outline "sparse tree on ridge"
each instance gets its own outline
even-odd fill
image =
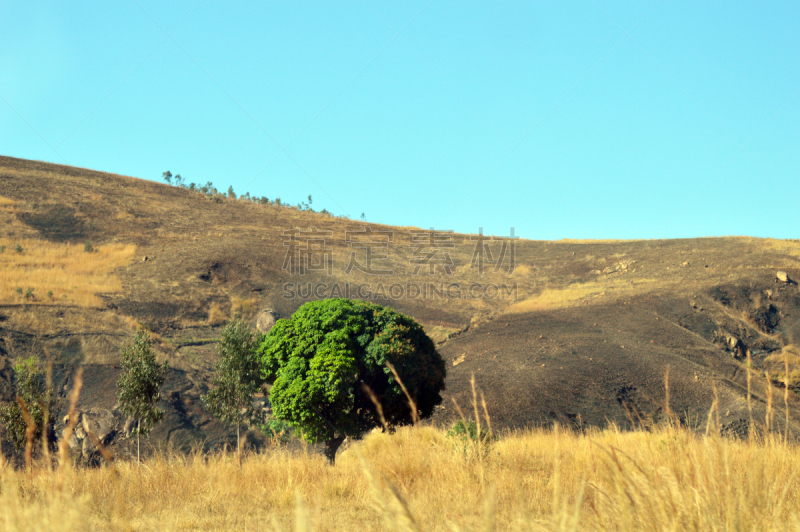
[[[261,375],[261,369],[257,353],[258,339],[246,324],[239,320],[233,320],[223,330],[218,346],[219,360],[216,365],[215,372],[212,382],[213,389],[203,398],[203,402],[214,417],[227,424],[235,424],[237,429],[237,451],[241,460],[241,446],[240,431],[242,425],[251,426],[262,422],[264,418],[263,410],[253,402],[254,395],[260,390],[264,381]]]
[[[167,184],[171,185],[172,183],[172,177],[173,177],[170,171],[167,171],[162,173],[162,178]]]
[[[418,418],[429,417],[442,399],[440,392],[444,389],[445,365],[433,342],[416,321],[391,309],[362,301],[339,298],[308,302],[298,309],[291,318],[278,320],[265,336],[259,350],[263,378],[272,386],[269,397],[275,419],[287,422],[296,428],[299,435],[312,443],[325,442],[325,455],[332,465],[335,461],[336,452],[346,437],[358,437],[385,422],[390,427],[412,423]],[[386,364],[391,362],[416,405],[413,411],[400,384]],[[379,411],[366,389],[371,390],[381,407]]]
[[[152,340],[145,330],[140,329],[135,336],[133,344],[122,349],[122,371],[117,381],[117,398],[121,412],[132,418],[135,422],[132,432],[136,434],[137,440],[137,462],[140,462],[140,438],[142,434],[148,437],[154,425],[162,419],[164,412],[156,406],[161,397],[160,389],[166,379],[168,368],[168,363],[158,364],[151,346]]]

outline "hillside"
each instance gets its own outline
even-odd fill
[[[701,425],[718,389],[723,430],[743,434],[748,424],[746,355],[750,353],[757,371],[753,381],[754,416],[763,421],[768,398],[766,370],[776,388],[782,386],[785,359],[790,361],[792,389],[800,370],[800,291],[793,279],[800,279],[800,242],[738,237],[634,241],[541,241],[518,239],[513,243],[514,270],[510,272],[512,244],[489,240],[483,273],[473,266],[477,235],[439,235],[434,255],[416,228],[380,226],[282,206],[221,197],[134,178],[0,156],[0,325],[0,400],[11,400],[10,360],[30,354],[50,354],[61,407],[76,366],[85,367],[81,409],[102,415],[109,410],[118,433],[115,443],[125,445],[113,395],[120,350],[141,323],[157,335],[159,355],[172,366],[164,395],[165,421],[153,432],[153,443],[186,449],[199,442],[212,447],[231,440],[231,432],[210,419],[200,406],[215,359],[215,339],[228,317],[240,314],[254,325],[259,311],[268,308],[287,317],[309,297],[339,295],[362,296],[415,317],[438,343],[448,366],[447,393],[435,421],[446,422],[456,414],[451,398],[467,408],[471,397],[469,378],[474,373],[496,428],[514,428],[558,421],[579,426],[601,426],[610,420],[624,426],[664,416],[666,371],[669,367],[670,407],[689,425]],[[302,274],[284,269],[289,249],[292,268],[308,249],[312,265]],[[414,286],[427,290],[427,296],[408,297]],[[783,409],[783,389],[775,390],[775,404]],[[372,253],[371,274],[363,272],[368,251]],[[787,272],[790,282],[778,281],[776,272]]]

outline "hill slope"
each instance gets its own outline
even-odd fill
[[[669,367],[671,407],[689,423],[704,419],[717,386],[726,428],[739,434],[747,425],[745,357],[749,350],[761,376],[754,380],[755,415],[762,419],[767,398],[765,370],[782,380],[784,359],[800,364],[800,295],[797,284],[777,281],[777,270],[800,279],[800,242],[737,237],[654,241],[515,241],[513,248],[509,242],[487,241],[483,254],[476,235],[437,235],[434,250],[428,236],[414,228],[379,226],[297,209],[225,198],[133,178],[0,156],[0,293],[0,395],[11,400],[9,360],[32,353],[50,353],[62,400],[76,365],[85,366],[86,390],[81,399],[82,409],[113,412],[119,348],[131,339],[138,323],[157,334],[159,353],[173,368],[165,390],[166,419],[154,433],[153,440],[185,448],[201,440],[212,446],[230,440],[230,431],[211,420],[199,405],[215,360],[215,339],[226,319],[237,313],[254,323],[259,310],[269,308],[287,317],[307,299],[342,294],[388,304],[420,321],[437,341],[448,364],[447,396],[435,419],[445,422],[455,415],[451,397],[467,408],[471,400],[470,375],[475,374],[497,428],[558,421],[599,426],[610,420],[625,425],[664,415],[665,373]],[[302,275],[292,269],[306,258],[311,261]],[[486,262],[481,273],[475,260],[482,257]]]

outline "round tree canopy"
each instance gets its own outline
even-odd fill
[[[416,404],[420,418],[429,417],[442,399],[440,393],[444,388],[445,364],[432,341],[415,320],[388,308],[358,300],[330,299],[305,303],[290,319],[280,319],[265,336],[259,350],[263,378],[271,385],[270,397],[274,418],[293,424],[307,440],[316,443],[346,437],[356,437],[382,424],[377,409],[364,389],[364,384],[373,391],[381,405],[386,422],[391,426],[409,424],[413,419],[408,400],[386,363],[391,363]]]

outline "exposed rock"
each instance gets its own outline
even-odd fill
[[[96,408],[98,409],[91,409],[83,414],[82,419],[82,428],[86,433],[91,432],[96,436],[101,443],[105,444],[112,438],[116,425],[115,419],[110,410]]]
[[[124,423],[123,432],[126,437],[130,436],[134,426],[135,421],[132,417],[128,417]]]
[[[776,279],[779,281],[786,283],[790,283],[791,281],[786,271],[778,271],[776,274]]]
[[[727,340],[728,345],[732,350],[737,348],[741,342],[739,339],[733,336],[729,336],[728,335]]]
[[[148,256],[144,256],[142,260],[142,262],[145,262],[149,260]]]
[[[260,312],[257,318],[256,324],[257,328],[260,332],[265,333],[269,331],[275,324],[279,316],[271,309],[265,309]]]
[[[83,439],[82,444],[82,456],[85,460],[89,460],[92,456],[97,450],[97,448],[92,439],[87,437]]]

